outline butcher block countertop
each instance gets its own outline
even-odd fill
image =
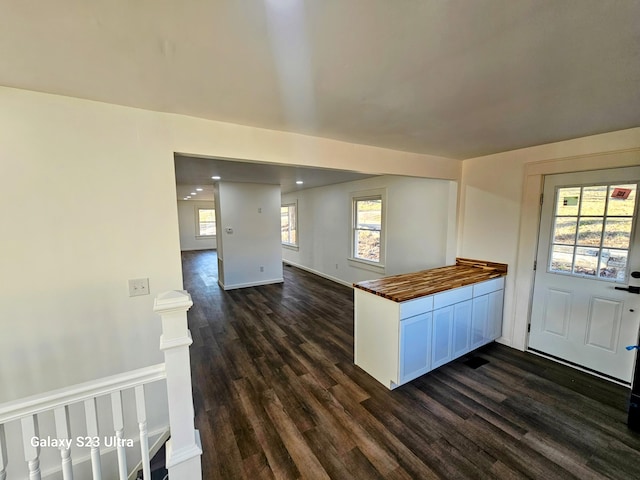
[[[412,273],[395,275],[375,280],[364,281],[354,284],[354,287],[396,302],[402,302],[456,288],[481,282],[507,275],[507,264],[503,264],[462,258],[456,258],[456,265],[446,266]]]

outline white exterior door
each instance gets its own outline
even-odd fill
[[[624,347],[637,344],[640,319],[640,295],[619,289],[640,285],[640,280],[632,277],[631,272],[640,272],[640,234],[635,235],[638,191],[640,180],[640,167],[626,168],[546,176],[545,180],[529,341],[529,348],[617,380],[630,383],[636,350],[630,352]]]

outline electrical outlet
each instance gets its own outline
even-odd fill
[[[148,295],[149,293],[149,278],[141,278],[139,279],[132,279],[128,281],[129,289],[129,296],[131,297],[135,296]]]
[[[264,267],[262,266],[260,266],[260,272],[264,272]]]
[[[339,267],[339,266],[336,262],[335,267],[337,270]]]

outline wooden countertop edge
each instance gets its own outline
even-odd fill
[[[422,274],[428,276],[438,270],[456,267],[469,267],[480,270],[477,275],[475,273],[467,278],[457,279],[453,282],[430,286],[425,286],[419,287],[410,293],[401,295],[385,292],[385,287],[381,286],[378,290],[363,285],[364,282],[354,283],[352,287],[398,303],[408,301],[454,289],[506,276],[508,268],[507,264],[503,264],[463,258],[456,258],[456,265],[451,265],[422,271],[396,275],[388,277],[390,284],[401,282],[403,277],[411,278]],[[377,280],[367,282],[385,282],[385,277]]]
[[[456,259],[456,265],[462,265],[485,269],[491,269],[499,272],[503,272],[505,276],[508,270],[508,264],[504,264],[500,263],[477,260],[458,257]]]

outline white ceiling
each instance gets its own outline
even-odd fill
[[[0,18],[0,85],[29,89],[273,129],[291,131],[371,145],[461,159],[640,125],[640,0],[104,0],[88,2],[84,0],[3,0]]]
[[[354,172],[304,167],[298,167],[250,162],[243,162],[225,159],[195,157],[183,155],[175,155],[175,172],[177,187],[177,198],[182,201],[190,194],[190,200],[213,200],[213,176],[221,177],[220,181],[229,182],[260,183],[265,184],[280,185],[282,193],[288,193],[293,191],[358,180],[373,176]],[[300,180],[303,184],[296,184]],[[196,188],[203,188],[197,192]]]

